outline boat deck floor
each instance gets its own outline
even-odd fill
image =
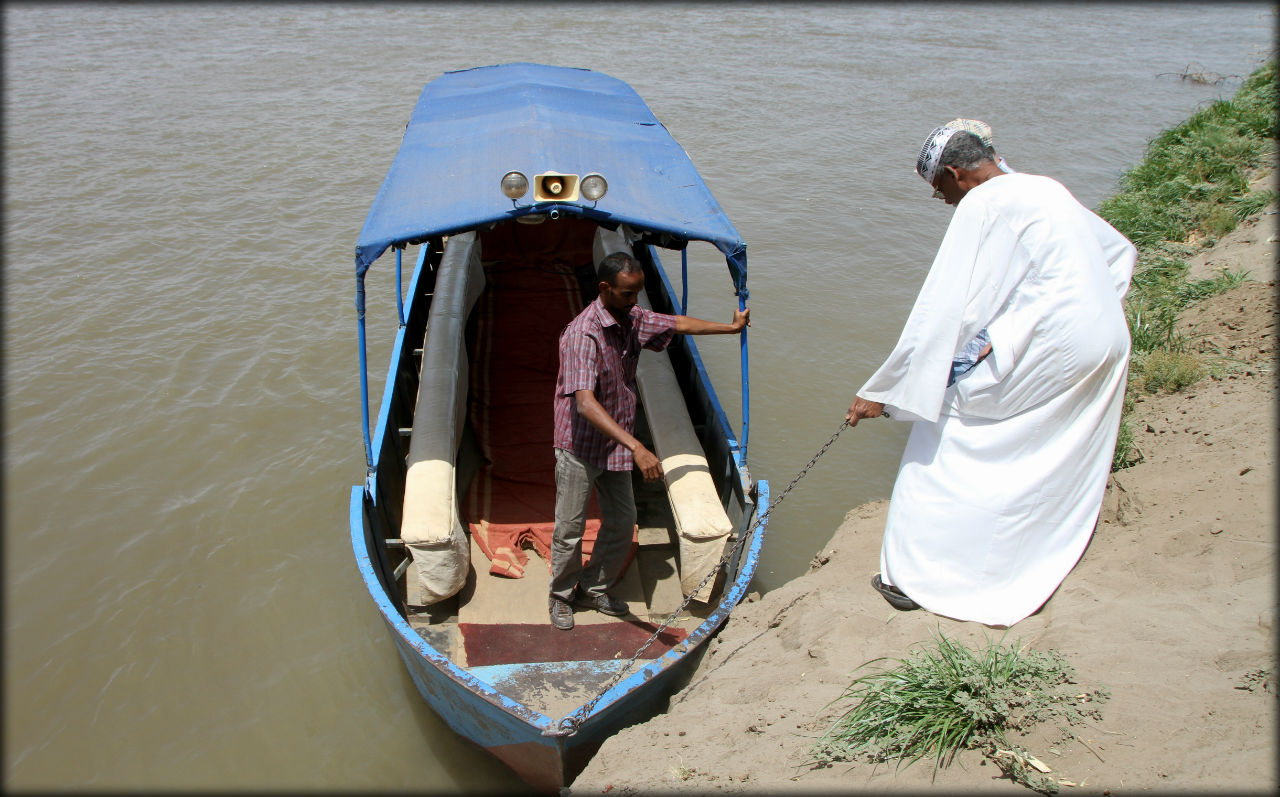
[[[485,567],[488,560],[475,542],[471,542],[473,567],[464,588],[455,599],[407,615],[411,627],[452,661],[510,697],[551,717],[561,717],[595,695],[683,601],[676,566],[676,551],[666,528],[641,528],[639,547],[626,572],[610,593],[628,603],[631,613],[618,619],[589,609],[575,609],[575,628],[564,632],[550,626],[548,612],[549,565],[536,554],[530,556],[523,578],[513,579],[490,575]],[[692,601],[642,654],[645,659],[656,658],[678,643],[704,620],[713,607]]]
[[[475,541],[471,542],[472,563],[466,585],[455,598],[407,613],[410,626],[450,660],[508,696],[550,717],[561,718],[594,696],[684,600],[680,586],[670,510],[662,487],[638,482],[636,494],[640,525],[635,556],[610,594],[629,603],[629,615],[619,618],[586,609],[575,609],[575,628],[567,632],[554,629],[548,621],[549,564],[532,550],[522,578],[499,577],[488,573],[488,559]],[[692,601],[673,619],[643,654],[645,660],[659,657],[699,626],[711,612],[715,605]],[[417,595],[405,595],[408,606],[417,603]],[[416,580],[406,579],[411,590]]]

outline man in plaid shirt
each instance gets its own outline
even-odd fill
[[[617,578],[631,541],[637,515],[630,477],[633,463],[649,481],[663,476],[660,460],[633,436],[637,399],[635,378],[641,347],[662,352],[677,334],[733,334],[749,324],[749,310],[736,310],[731,323],[716,323],[690,317],[661,314],[636,306],[637,298],[644,286],[644,273],[638,262],[624,251],[605,256],[599,267],[599,296],[566,327],[559,338],[559,365],[554,402],[557,495],[552,550],[549,610],[552,625],[564,631],[574,627],[572,604],[614,616],[627,615],[627,604],[607,594],[607,587]],[[588,502],[594,485],[602,512],[601,526],[589,562],[583,567],[581,549]]]

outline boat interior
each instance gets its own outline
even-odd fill
[[[453,532],[466,535],[458,590],[447,596],[424,594],[426,577],[414,577],[425,548],[406,545],[394,553],[399,597],[410,625],[438,651],[503,693],[548,716],[561,717],[592,697],[684,600],[680,559],[697,547],[692,540],[681,544],[679,495],[663,481],[647,482],[633,470],[638,520],[627,568],[610,593],[630,604],[630,615],[619,618],[577,608],[572,631],[557,631],[548,622],[549,553],[555,504],[552,398],[558,365],[558,337],[563,327],[597,296],[596,266],[601,230],[590,219],[544,217],[539,223],[509,220],[465,239],[449,238],[440,256],[447,266],[451,246],[470,246],[471,269],[483,270],[482,290],[472,280],[470,306],[454,310],[452,323],[442,310],[433,309],[425,334],[413,343],[421,377],[414,428],[457,424],[446,443],[448,468],[436,463],[434,492],[454,507]],[[705,433],[705,418],[691,418],[678,387],[654,385],[639,405],[635,435],[667,462],[654,440],[654,428],[690,427],[694,439]],[[723,586],[723,572],[680,612],[641,657],[657,658],[686,637],[711,612]],[[418,510],[412,505],[418,474],[413,440],[409,445],[403,524],[406,544]],[[452,333],[458,361],[438,374],[430,348]],[[584,560],[600,521],[595,498],[589,508]],[[454,417],[430,422],[421,415],[432,411],[448,413],[455,404]],[[722,535],[711,547],[714,563],[731,535]],[[445,272],[439,269],[433,289],[439,303]],[[710,495],[722,517],[728,501]],[[723,474],[712,490],[727,495]],[[443,392],[433,401],[425,394],[433,386]],[[741,519],[724,519],[730,530]]]

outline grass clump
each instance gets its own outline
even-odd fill
[[[1008,732],[1024,731],[1044,721],[1061,720],[1073,725],[1085,718],[1101,719],[1098,705],[1109,696],[1101,690],[1081,694],[1072,667],[1058,654],[988,642],[986,648],[975,652],[939,633],[931,648],[918,649],[895,666],[855,678],[836,703],[851,704],[811,749],[812,763],[822,767],[837,761],[885,762],[896,759],[900,767],[927,757],[934,758],[934,775],[962,750],[977,749],[1018,782],[1045,793],[1057,792],[1057,783],[1034,770],[1035,758],[1008,741]],[[876,659],[861,666],[866,667],[885,659]]]
[[[1277,200],[1277,192],[1272,189],[1255,190],[1232,201],[1232,212],[1237,220],[1241,221],[1260,211]]]
[[[1144,161],[1120,178],[1121,192],[1101,204],[1097,212],[1141,249],[1159,247],[1163,242],[1185,242],[1192,233],[1212,234],[1230,231],[1234,224],[1224,230],[1219,208],[1233,209],[1234,204],[1249,193],[1247,172],[1264,164],[1273,156],[1276,136],[1277,99],[1274,81],[1276,64],[1273,60],[1253,73],[1231,100],[1219,100],[1195,113],[1183,123],[1164,132],[1150,142]]]
[[[1124,308],[1132,342],[1130,391],[1179,391],[1202,377],[1209,370],[1194,363],[1185,338],[1177,332],[1177,316],[1187,305],[1230,289],[1246,279],[1246,274],[1226,271],[1211,279],[1189,281],[1186,257],[1277,200],[1274,189],[1249,191],[1249,175],[1275,158],[1279,107],[1275,82],[1277,63],[1273,59],[1253,73],[1230,101],[1218,100],[1149,142],[1145,160],[1120,178],[1121,191],[1100,205],[1097,213],[1134,243],[1140,254]],[[1118,470],[1141,461],[1133,447],[1133,436],[1125,417],[1122,422],[1111,469]]]
[[[1113,453],[1113,460],[1111,471],[1118,471],[1136,464],[1141,460],[1142,456],[1135,447],[1135,439],[1130,418],[1122,418],[1118,430],[1116,443]]]
[[[1142,457],[1133,444],[1135,440],[1129,417],[1134,407],[1134,393],[1177,392],[1197,382],[1210,370],[1198,356],[1190,352],[1186,337],[1177,332],[1177,321],[1183,309],[1195,302],[1227,291],[1249,278],[1243,271],[1220,270],[1214,277],[1200,280],[1187,280],[1189,265],[1184,259],[1162,255],[1141,257],[1134,275],[1124,309],[1130,332],[1132,349],[1124,408],[1113,453],[1112,471],[1122,470],[1141,461]]]
[[[1161,391],[1176,392],[1196,382],[1208,372],[1203,362],[1193,354],[1183,351],[1158,351],[1151,352],[1141,360],[1140,373],[1141,389],[1153,394]]]
[[[1187,341],[1176,330],[1177,320],[1183,309],[1195,302],[1227,291],[1248,279],[1247,273],[1240,271],[1221,270],[1214,277],[1198,280],[1187,280],[1189,265],[1185,260],[1166,256],[1142,257],[1133,276],[1124,307],[1135,356],[1157,351],[1182,352],[1187,351]]]
[[[1122,408],[1122,418],[1119,425],[1117,441],[1113,454],[1112,472],[1132,466],[1143,459],[1143,455],[1136,446],[1130,415],[1135,405],[1135,395],[1133,390],[1128,389],[1132,384],[1134,376],[1130,373]]]

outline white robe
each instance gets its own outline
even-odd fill
[[[1125,390],[1130,341],[1122,306],[1136,258],[1134,246],[1051,178],[1015,172],[995,177],[972,189],[959,204],[894,351],[856,395],[882,403],[895,420],[914,421],[895,482],[881,552],[881,576],[929,611],[958,619],[1008,626],[1030,615],[1048,599],[1083,553],[1096,522],[1112,458]],[[993,352],[951,387],[946,386],[952,357],[985,326],[989,331]]]

